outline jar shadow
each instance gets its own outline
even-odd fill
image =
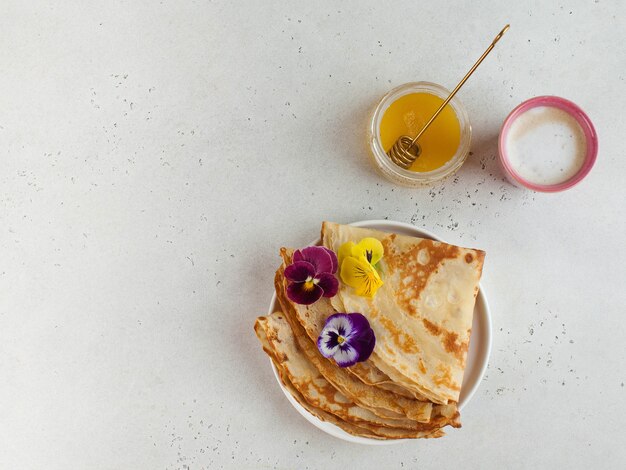
[[[458,174],[463,175],[464,173],[471,174],[475,173],[480,174],[485,173],[490,176],[503,180],[510,184],[506,178],[499,162],[499,153],[498,148],[499,132],[491,132],[491,133],[475,136],[472,141],[469,156],[460,170]]]

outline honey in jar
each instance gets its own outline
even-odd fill
[[[454,97],[419,138],[418,142],[421,152],[408,170],[394,163],[387,153],[401,136],[412,138],[419,134],[424,126],[450,94],[449,90],[437,84],[429,82],[413,82],[396,87],[381,98],[373,112],[368,129],[368,137],[373,161],[380,172],[390,180],[403,185],[414,187],[422,187],[436,183],[453,174],[459,169],[468,156],[471,143],[471,127],[467,112],[458,98]]]
[[[390,104],[384,113],[380,122],[380,137],[382,146],[385,152],[389,151],[399,137],[405,135],[415,137],[442,103],[444,99],[436,95],[424,92],[404,94]],[[455,156],[461,140],[461,126],[455,112],[448,104],[437,118],[419,139],[421,154],[409,169],[415,172],[427,172],[435,170],[443,166]]]

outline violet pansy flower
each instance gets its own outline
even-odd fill
[[[359,362],[363,362],[369,358],[375,346],[375,335],[366,317],[359,313],[337,313],[328,317],[317,342],[318,349],[324,357],[334,359],[338,366],[343,367],[349,367]]]
[[[293,263],[285,268],[285,278],[290,281],[286,290],[288,298],[295,303],[309,305],[323,297],[333,297],[338,291],[339,283],[335,275],[338,264],[335,253],[324,247],[312,246],[294,252],[292,259]]]
[[[336,254],[331,250],[322,246],[310,246],[301,250],[297,250],[293,253],[292,260],[294,262],[305,261],[311,263],[317,272],[328,272],[333,274],[337,272],[338,262]]]

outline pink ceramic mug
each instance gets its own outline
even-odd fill
[[[547,192],[557,192],[566,190],[578,184],[590,171],[596,160],[598,149],[598,138],[592,122],[580,107],[568,100],[554,96],[539,96],[528,100],[517,106],[505,119],[499,135],[499,151],[500,161],[506,176],[514,185],[524,187],[534,191]],[[507,136],[512,123],[521,115],[531,109],[540,106],[557,108],[572,116],[579,124],[584,134],[586,142],[586,153],[584,161],[581,167],[575,175],[563,182],[551,185],[543,185],[534,183],[522,177],[511,165],[507,150]]]

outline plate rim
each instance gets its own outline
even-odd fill
[[[337,426],[331,423],[323,421],[302,407],[284,386],[276,368],[270,358],[270,365],[281,390],[293,407],[310,423],[322,431],[336,438],[349,442],[367,445],[390,445],[414,440],[410,439],[393,439],[381,440],[358,436],[353,436]],[[485,375],[487,369],[492,347],[492,322],[490,308],[483,285],[479,281],[479,290],[476,301],[480,300],[483,305],[485,328],[484,333],[485,337],[484,352],[482,356],[482,363],[479,368],[476,381],[472,384],[463,401],[458,404],[459,412],[465,407],[476,393]],[[392,228],[399,227],[416,233],[423,238],[428,238],[446,243],[443,239],[425,228],[418,227],[408,223],[381,219],[359,220],[348,224],[357,227],[369,228],[374,225]],[[268,310],[268,316],[276,311],[277,300],[276,293],[273,291]],[[321,236],[306,245],[311,246],[321,243]]]

